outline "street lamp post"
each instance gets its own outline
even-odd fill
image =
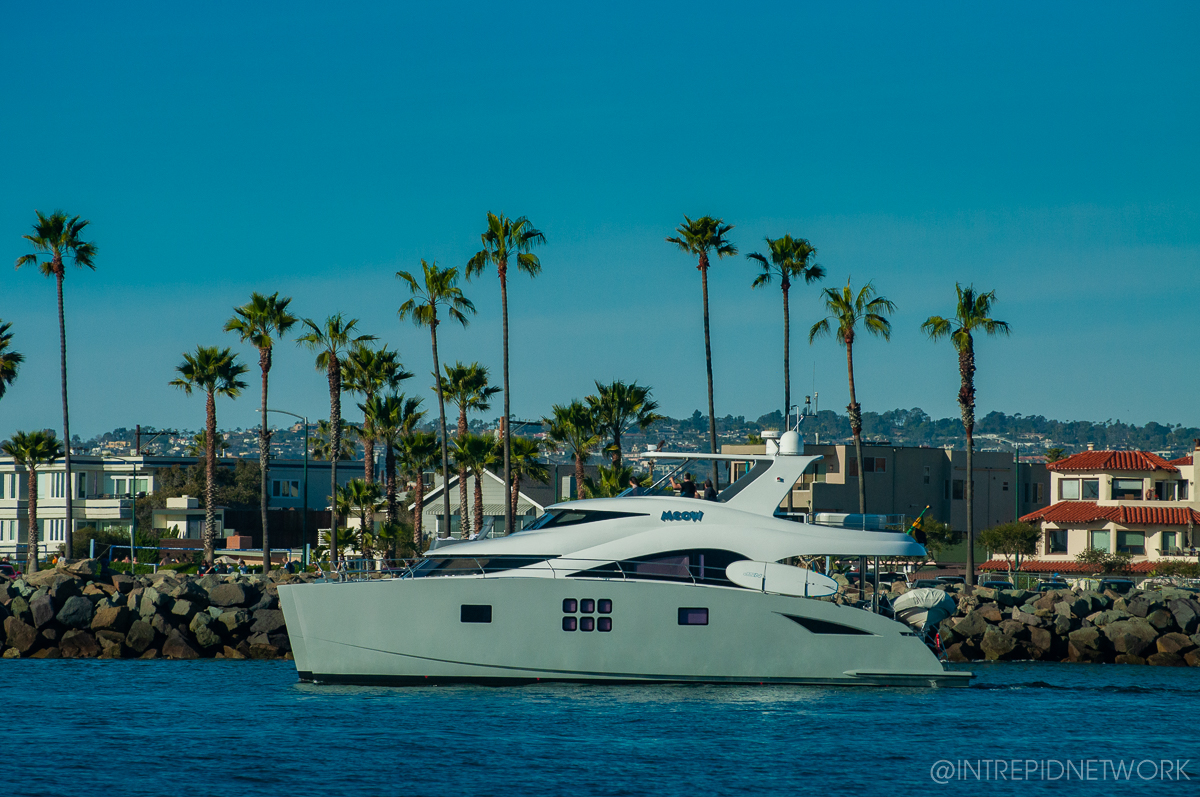
[[[302,489],[303,497],[302,534],[302,566],[306,568],[308,564],[307,555],[308,509],[308,441],[309,423],[306,416],[286,411],[275,409],[268,409],[267,412],[287,415],[300,419],[304,426],[304,436],[303,485]],[[264,552],[264,562],[269,556],[269,552]]]

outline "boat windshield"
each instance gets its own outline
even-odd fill
[[[629,517],[645,517],[645,513],[566,509],[560,509],[546,512],[531,524],[514,533],[555,528],[613,519]]]
[[[490,557],[460,557],[426,558],[410,570],[405,576],[414,578],[436,576],[475,575],[501,572],[520,568],[546,561],[554,557],[544,556],[492,556]]]

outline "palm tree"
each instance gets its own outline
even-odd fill
[[[287,310],[291,297],[280,299],[278,292],[268,296],[253,291],[250,302],[234,309],[234,315],[225,324],[224,331],[238,333],[242,341],[251,343],[258,351],[261,374],[261,394],[259,447],[260,469],[260,503],[264,573],[271,570],[268,515],[268,464],[270,448],[270,435],[268,423],[268,377],[272,364],[274,337],[282,338],[298,320]]]
[[[569,405],[552,405],[552,415],[541,422],[546,430],[546,443],[549,450],[557,450],[565,447],[574,459],[576,475],[576,499],[585,498],[585,486],[584,465],[600,442],[600,437],[597,431],[595,416],[589,407],[579,400],[573,400]]]
[[[202,430],[193,437],[191,442],[186,450],[187,456],[199,458],[204,456],[207,449],[207,435],[205,430]],[[223,434],[217,432],[215,439],[215,445],[217,450],[218,456],[222,456],[224,451],[230,448],[230,444],[226,440]]]
[[[822,293],[826,311],[829,315],[812,326],[809,333],[810,344],[817,338],[832,331],[836,324],[836,340],[846,348],[850,402],[847,408],[858,463],[859,503],[860,513],[865,513],[865,487],[861,440],[862,419],[860,406],[857,402],[853,363],[853,347],[860,321],[867,332],[890,340],[891,325],[886,316],[895,310],[894,302],[876,295],[873,283],[869,282],[854,295],[849,280],[843,289],[827,288]]]
[[[215,396],[220,395],[235,399],[247,385],[238,378],[248,370],[245,365],[238,363],[235,354],[228,348],[198,346],[194,354],[183,353],[184,362],[175,369],[181,376],[169,383],[181,389],[189,396],[195,390],[202,390],[206,393],[205,502],[204,560],[212,564],[216,531],[215,506],[216,476],[216,452],[215,441],[217,437]]]
[[[453,366],[444,365],[445,376],[442,380],[442,390],[447,399],[458,407],[459,412],[457,432],[457,437],[461,440],[468,434],[467,411],[487,411],[490,407],[490,399],[502,389],[488,385],[488,368],[476,362],[468,366],[457,361]],[[460,518],[467,518],[467,499],[466,468],[460,464],[459,470]]]
[[[723,220],[705,216],[693,220],[685,216],[685,223],[677,228],[678,237],[667,237],[666,242],[674,244],[682,251],[697,258],[702,280],[704,332],[708,391],[708,409],[710,432],[710,453],[717,453],[717,445],[709,317],[708,274],[711,253],[721,258],[738,254],[736,247],[725,238],[734,225],[725,225]],[[717,463],[714,459],[712,466],[713,486],[719,486],[719,477]]]
[[[629,487],[629,480],[636,477],[633,468],[622,464],[608,467],[601,465],[598,469],[598,478],[594,480],[590,478],[585,479],[585,491],[587,496],[593,498],[617,497]],[[645,484],[645,479],[638,479],[639,484]]]
[[[401,470],[414,485],[413,496],[413,524],[414,544],[418,553],[421,549],[424,494],[424,473],[436,465],[438,454],[438,439],[433,433],[414,431],[402,438],[398,448]]]
[[[371,558],[371,541],[374,535],[374,515],[384,509],[386,505],[382,495],[382,489],[379,484],[355,478],[349,481],[341,490],[347,504],[351,511],[356,511],[360,522],[360,550],[365,558]]]
[[[378,439],[385,447],[384,479],[386,502],[387,522],[398,521],[396,473],[396,451],[404,435],[408,434],[424,415],[419,409],[421,399],[406,397],[402,394],[384,397],[374,396],[367,402],[358,405],[364,412],[364,424],[373,430]]]
[[[357,334],[358,319],[346,319],[339,313],[330,316],[321,324],[306,318],[302,322],[307,331],[297,339],[298,344],[305,346],[316,353],[315,363],[317,371],[326,371],[330,398],[330,426],[331,500],[332,511],[331,524],[331,555],[335,555],[338,549],[336,540],[338,515],[336,504],[333,498],[337,488],[337,467],[341,454],[342,419],[341,412],[342,370],[342,356],[356,345],[375,340],[375,336]]]
[[[489,435],[465,434],[456,439],[454,457],[460,473],[460,481],[465,482],[465,474],[470,473],[474,478],[474,503],[472,517],[473,534],[477,535],[482,531],[483,513],[482,480],[485,471],[489,470],[498,460],[498,448],[496,439]],[[468,528],[465,504],[460,510],[460,528],[465,536],[468,532]]]
[[[931,316],[921,326],[932,340],[950,339],[959,355],[960,388],[958,396],[966,439],[966,461],[967,473],[965,498],[967,507],[966,524],[967,557],[966,570],[967,584],[974,584],[973,481],[973,432],[975,421],[975,396],[974,375],[976,370],[973,343],[973,335],[979,331],[989,336],[1010,335],[1009,324],[989,317],[995,298],[995,291],[980,293],[971,286],[964,288],[956,283],[957,302],[954,317]]]
[[[387,349],[386,345],[378,350],[364,345],[357,345],[350,352],[343,365],[343,391],[362,394],[367,404],[381,391],[396,391],[402,381],[412,377],[412,373],[405,370],[400,362],[398,353]],[[361,439],[364,451],[364,479],[369,483],[375,482],[375,446],[378,436],[364,416]]]
[[[38,551],[40,544],[37,521],[37,468],[43,465],[50,465],[64,454],[63,446],[56,438],[52,432],[42,431],[24,432],[19,430],[7,441],[0,445],[0,450],[14,459],[15,465],[24,467],[27,472],[28,485],[27,496],[28,515],[27,560],[26,569],[28,573],[36,573],[38,569]]]
[[[60,361],[65,477],[65,543],[67,552],[73,551],[73,495],[67,381],[67,368],[63,284],[65,273],[65,259],[71,259],[77,268],[89,268],[95,271],[94,260],[97,250],[94,244],[81,239],[81,233],[90,222],[79,217],[70,217],[59,209],[47,217],[35,210],[37,221],[33,226],[33,234],[23,236],[35,249],[36,253],[23,255],[17,259],[16,266],[37,265],[44,276],[53,276],[56,282],[60,341]]]
[[[606,386],[596,381],[597,394],[588,396],[586,400],[594,417],[596,430],[612,438],[609,448],[614,468],[622,464],[622,434],[635,425],[643,432],[652,424],[664,417],[655,412],[659,404],[650,398],[651,387],[640,386],[635,382],[627,384],[620,380],[616,380]]]
[[[458,271],[453,267],[442,269],[422,259],[423,278],[421,283],[408,272],[402,271],[396,273],[397,278],[405,282],[411,293],[411,298],[405,301],[398,310],[399,320],[411,319],[416,326],[430,328],[433,360],[433,375],[438,396],[441,444],[445,530],[448,537],[451,516],[448,485],[449,459],[445,412],[445,405],[437,346],[438,309],[442,307],[449,319],[458,322],[464,327],[468,324],[467,313],[475,313],[474,305],[463,296],[461,289],[457,287]]]
[[[13,336],[10,332],[11,324],[0,321],[0,399],[4,396],[7,389],[16,378],[20,365],[24,360],[24,355],[10,349]]]
[[[545,483],[549,480],[549,470],[546,463],[538,459],[541,447],[538,441],[530,438],[516,437],[512,439],[512,485],[510,489],[508,509],[515,518],[522,479],[527,478],[532,481]]]
[[[752,284],[753,289],[768,286],[777,278],[782,289],[784,330],[784,404],[783,415],[785,423],[791,408],[790,389],[790,327],[789,294],[792,281],[802,279],[808,284],[825,276],[825,269],[812,261],[816,254],[816,250],[807,239],[785,236],[775,239],[765,238],[768,250],[767,255],[756,252],[748,254],[747,258],[756,261],[762,269]]]
[[[318,461],[328,461],[332,460],[331,434],[329,421],[323,419],[318,421],[314,427],[312,436],[308,438],[311,458]],[[360,427],[342,420],[338,461],[355,459],[357,452],[357,442],[360,435]]]
[[[509,371],[509,338],[507,280],[507,270],[510,256],[515,256],[518,269],[533,278],[541,273],[540,259],[532,253],[533,246],[545,244],[545,236],[524,216],[513,219],[487,212],[487,229],[481,236],[483,248],[471,258],[466,267],[466,275],[470,278],[480,273],[491,263],[496,266],[500,284],[502,309],[503,385],[504,400],[502,428],[503,436],[503,477],[506,491],[510,488],[512,463],[509,422],[511,418]],[[505,535],[513,531],[513,514],[506,510],[505,523]]]

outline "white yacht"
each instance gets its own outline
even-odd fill
[[[761,455],[663,454],[659,457],[753,461],[753,466],[712,501],[656,494],[564,502],[552,506],[529,527],[506,537],[462,542],[432,549],[417,566],[397,577],[282,585],[279,594],[300,679],[319,683],[430,684],[461,682],[512,684],[536,682],[822,684],[925,686],[966,685],[971,674],[947,671],[913,628],[870,610],[828,601],[838,585],[826,575],[781,563],[798,557],[923,555],[924,548],[903,532],[822,525],[778,516],[780,505],[797,479],[820,458],[804,456],[798,433],[788,430]]]

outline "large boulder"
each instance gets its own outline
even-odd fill
[[[1182,654],[1196,647],[1191,638],[1181,633],[1173,632],[1160,636],[1156,642],[1157,653],[1169,653]]]
[[[262,609],[253,613],[254,622],[250,630],[253,634],[261,632],[271,634],[285,628],[284,616],[282,611],[276,610]]]
[[[1119,653],[1140,656],[1145,650],[1153,645],[1158,635],[1157,631],[1149,622],[1142,618],[1136,617],[1109,624],[1103,628],[1103,633],[1112,643],[1114,649]]]
[[[1168,609],[1172,614],[1176,624],[1183,633],[1190,634],[1195,633],[1200,627],[1200,603],[1192,599],[1176,599],[1168,602]]]
[[[97,641],[101,647],[101,658],[107,658],[111,659],[122,658],[126,655],[127,651],[126,644],[126,635],[122,633],[111,630],[96,631],[95,636]]]
[[[49,594],[43,594],[34,598],[30,605],[33,623],[36,628],[42,628],[55,618],[55,609],[53,600]]]
[[[281,657],[281,651],[275,646],[268,644],[251,644],[249,650],[250,659],[274,659]]]
[[[190,623],[191,619],[200,611],[201,607],[190,600],[184,599],[175,600],[170,613],[176,620],[185,623]]]
[[[82,559],[68,565],[64,568],[67,573],[87,579],[97,578],[101,575],[103,567],[102,561],[95,559]]]
[[[998,628],[990,625],[979,644],[987,660],[997,660],[1009,657],[1017,647],[1017,641],[1004,633]]]
[[[988,621],[976,610],[971,612],[965,617],[958,621],[953,627],[954,634],[965,639],[977,639],[983,636],[989,626]]]
[[[57,615],[58,622],[67,627],[79,629],[86,628],[91,622],[93,615],[93,603],[85,597],[79,596],[73,596],[67,600]],[[69,657],[65,650],[63,655]]]
[[[187,642],[181,633],[177,629],[173,629],[162,646],[162,655],[168,658],[189,660],[201,658],[200,656]]]
[[[217,622],[206,612],[197,614],[192,618],[189,628],[199,645],[204,648],[211,648],[223,643],[221,638],[212,627]]]
[[[14,616],[10,616],[4,620],[4,632],[7,645],[22,654],[29,652],[37,644],[38,634],[37,629]]]
[[[1169,632],[1175,629],[1175,622],[1172,613],[1163,608],[1152,611],[1145,619],[1160,632]]]
[[[144,621],[139,619],[134,621],[131,625],[126,636],[126,644],[134,651],[139,654],[143,653],[153,642],[155,637],[155,631],[149,624]]]
[[[1074,628],[1078,627],[1078,622],[1066,615],[1056,613],[1053,617],[1052,625],[1055,633],[1061,637],[1068,635]]]
[[[1088,612],[1103,611],[1111,608],[1113,603],[1112,599],[1105,595],[1089,590],[1079,594],[1078,598],[1088,604]]]
[[[193,580],[187,580],[182,582],[167,592],[167,596],[171,598],[177,602],[181,600],[186,600],[200,608],[204,608],[208,606],[210,599],[209,594],[201,588]]]
[[[1132,615],[1128,614],[1127,612],[1115,609],[1100,611],[1087,616],[1087,619],[1097,626],[1103,626],[1120,620],[1129,619]]]
[[[25,596],[18,596],[11,601],[8,608],[11,615],[16,618],[27,624],[33,625],[33,617],[29,601]]]
[[[1037,651],[1041,654],[1033,657],[1035,658],[1046,658],[1049,654],[1053,646],[1053,637],[1049,630],[1037,627],[1028,627],[1028,640],[1027,647],[1032,651]]]
[[[214,606],[227,607],[246,607],[256,602],[258,597],[257,593],[252,587],[234,582],[226,582],[218,585],[209,592],[210,601]]]
[[[61,653],[64,658],[94,658],[101,652],[101,648],[90,632],[77,628],[73,628],[64,634],[59,645]]]
[[[120,593],[125,594],[131,593],[136,583],[134,578],[128,575],[120,574],[112,575],[112,584]]]
[[[1130,614],[1136,617],[1144,618],[1157,609],[1162,608],[1164,604],[1160,596],[1149,593],[1145,593],[1132,598],[1128,602],[1128,610]]]
[[[128,609],[123,606],[117,607],[108,606],[97,610],[91,624],[92,631],[99,631],[106,630],[123,634],[128,631],[132,618]]]
[[[1091,613],[1090,604],[1088,601],[1078,598],[1069,598],[1055,604],[1054,609],[1056,614],[1062,615],[1067,617],[1082,618]]]
[[[1037,627],[1044,625],[1044,621],[1033,614],[1026,612],[1019,608],[1014,608],[1012,614],[1012,619],[1017,622],[1021,623],[1026,626]]]
[[[71,597],[83,594],[84,588],[83,582],[77,579],[71,578],[64,578],[56,582],[50,589],[50,594],[54,599],[57,605],[61,606]]]
[[[1150,655],[1146,658],[1146,663],[1153,666],[1184,667],[1188,666],[1183,657],[1177,653],[1169,653],[1157,652]]]
[[[251,623],[251,614],[245,610],[239,609],[223,612],[217,619],[219,624],[224,627],[226,636],[234,636],[249,634],[249,627]]]

